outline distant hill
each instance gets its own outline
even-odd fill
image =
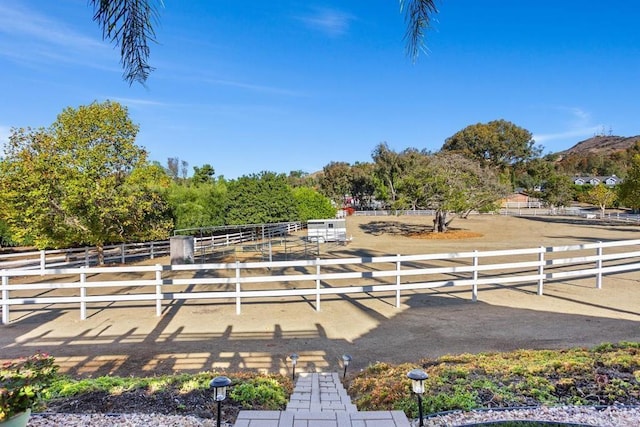
[[[601,176],[616,175],[620,177],[625,177],[631,158],[635,153],[640,153],[640,136],[627,137],[615,136],[595,136],[578,143],[569,149],[553,154],[555,164],[557,169],[569,175],[592,175]]]
[[[618,152],[626,151],[640,141],[640,135],[638,136],[627,137],[617,136],[595,136],[577,143],[577,144],[567,150],[556,153],[561,158],[574,155],[581,156],[611,154]]]

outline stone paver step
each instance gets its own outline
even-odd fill
[[[319,412],[261,411],[240,411],[234,427],[410,427],[408,419],[402,411],[382,411],[342,412],[333,412],[329,411]]]
[[[410,427],[408,419],[402,411],[365,411],[359,412],[346,392],[337,373],[301,373],[298,378],[295,387],[285,411],[240,411],[234,427]]]

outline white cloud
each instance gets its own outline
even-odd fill
[[[533,139],[538,143],[543,143],[553,141],[564,140],[572,138],[586,138],[591,137],[601,131],[604,125],[600,124],[595,124],[592,122],[591,113],[578,107],[555,106],[553,109],[568,116],[565,120],[565,129],[556,132],[543,134],[534,134]]]
[[[594,126],[577,129],[574,129],[555,133],[543,134],[537,134],[533,135],[533,139],[538,143],[543,143],[556,140],[562,140],[572,138],[586,138],[590,137],[602,130],[602,125],[598,125]]]
[[[0,2],[0,55],[14,61],[28,63],[66,62],[75,63],[81,62],[85,64],[95,66],[94,62],[96,55],[102,53],[109,55],[110,50],[106,44],[97,39],[86,36],[61,22],[47,17],[34,10],[29,10],[20,7],[13,3],[5,4]]]
[[[343,35],[348,31],[350,23],[354,18],[349,14],[333,9],[317,9],[311,14],[303,16],[297,17],[297,19],[304,23],[309,27],[313,29],[318,30],[330,36],[335,37]]]
[[[218,79],[206,79],[206,78],[202,80],[208,83],[226,86],[235,87],[252,91],[280,95],[292,96],[296,97],[305,95],[303,93],[287,89],[271,86],[260,85],[235,81]]]

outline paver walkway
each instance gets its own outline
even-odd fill
[[[285,411],[240,411],[234,427],[411,427],[408,419],[402,411],[358,411],[350,399],[341,383],[338,373],[301,373],[298,378],[292,395]]]

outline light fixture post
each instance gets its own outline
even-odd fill
[[[296,381],[295,380],[295,371],[296,369],[297,361],[299,358],[298,354],[294,353],[292,353],[289,357],[291,361],[292,367],[292,380]]]
[[[217,403],[217,415],[216,426],[221,427],[221,403],[225,400],[227,391],[227,387],[231,384],[231,380],[225,376],[218,376],[211,380],[210,384],[210,388],[213,389],[215,399]]]
[[[342,354],[343,368],[344,366],[343,376],[343,380],[344,380],[346,376],[347,368],[352,360],[352,357],[348,354],[344,354],[343,356]]]
[[[422,402],[422,395],[425,391],[424,382],[428,377],[428,376],[423,370],[419,369],[414,369],[408,373],[407,376],[412,382],[412,390],[416,395],[418,400],[419,418],[419,427],[424,427],[423,413]]]

